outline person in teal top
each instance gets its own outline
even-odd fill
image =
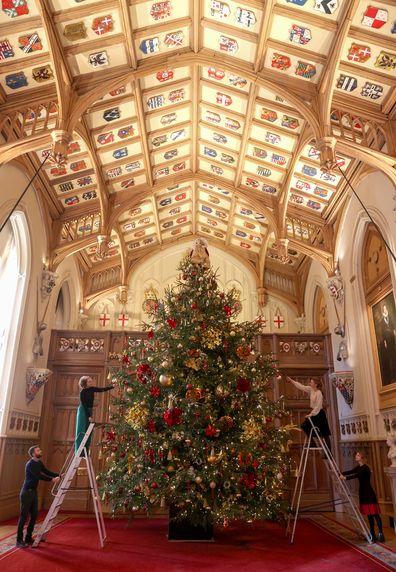
[[[94,386],[92,378],[89,376],[82,376],[79,381],[80,393],[80,401],[76,418],[76,430],[75,451],[76,453],[88,428],[93,419],[92,417],[94,398],[95,393],[99,393],[108,391],[114,388],[114,385],[110,385],[102,388]],[[87,450],[89,448],[91,437],[89,437],[86,446]]]

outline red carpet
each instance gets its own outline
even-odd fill
[[[49,535],[46,543],[35,549],[19,549],[6,554],[0,560],[0,569],[6,572],[29,572],[37,570],[52,572],[110,572],[193,572],[197,571],[224,572],[257,572],[266,571],[271,572],[286,571],[290,572],[381,571],[391,568],[373,560],[307,521],[301,519],[298,524],[295,545],[291,545],[284,535],[284,529],[273,523],[258,524],[253,528],[247,525],[232,526],[216,533],[216,543],[168,543],[166,536],[168,522],[164,519],[137,519],[128,524],[126,520],[106,520],[108,540],[104,549],[99,548],[95,519],[73,518],[55,527]]]

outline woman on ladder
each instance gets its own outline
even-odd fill
[[[319,434],[325,442],[329,451],[331,451],[330,436],[331,434],[326,414],[323,408],[323,394],[321,390],[321,383],[311,378],[308,386],[300,383],[288,376],[287,375],[286,380],[292,383],[296,387],[302,391],[309,394],[311,411],[306,417],[301,427],[308,437],[309,436],[312,428],[310,420],[317,429]],[[316,444],[315,443],[314,439],[312,439],[312,445]]]
[[[357,478],[359,482],[359,495],[360,511],[363,515],[367,515],[369,523],[370,531],[373,543],[377,540],[384,543],[384,537],[382,525],[382,521],[380,515],[381,510],[377,500],[376,494],[370,483],[371,473],[370,469],[367,463],[364,453],[358,451],[355,456],[355,461],[359,464],[349,471],[343,471],[339,478],[346,480]],[[374,522],[376,521],[378,529],[378,536],[375,535]]]
[[[79,381],[80,395],[80,403],[77,411],[76,424],[76,430],[75,451],[76,453],[88,428],[93,419],[92,417],[94,398],[95,393],[99,393],[108,391],[114,388],[113,384],[102,388],[94,386],[93,379],[89,376],[82,376]],[[86,444],[86,449],[88,450],[90,444],[91,436],[90,436]]]

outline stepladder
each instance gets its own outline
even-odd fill
[[[332,504],[333,508],[342,504],[343,510],[346,513],[358,536],[364,538],[368,543],[372,542],[370,531],[353,498],[349,489],[325,440],[320,434],[318,429],[309,417],[311,424],[310,434],[305,437],[295,485],[293,492],[289,515],[287,522],[286,535],[290,535],[290,542],[293,543],[295,536],[298,519],[302,513],[308,513],[314,510],[325,510],[326,505]],[[332,484],[333,500],[314,504],[307,507],[301,508],[302,497],[309,456],[316,454],[316,450],[321,454],[322,462],[325,463]]]
[[[46,540],[47,536],[55,522],[57,516],[67,494],[73,490],[79,489],[71,486],[75,476],[82,463],[85,463],[89,484],[88,489],[90,490],[98,531],[100,546],[103,548],[106,538],[106,532],[101,503],[96,480],[94,469],[89,451],[89,443],[95,428],[95,423],[91,422],[82,438],[77,450],[75,450],[74,443],[68,455],[61,470],[61,479],[58,484],[54,485],[52,492],[54,498],[46,516],[34,540],[33,547],[37,547],[42,542]]]

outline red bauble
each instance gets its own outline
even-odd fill
[[[251,383],[248,379],[244,378],[238,378],[237,381],[237,390],[243,393],[246,393],[250,391],[251,387]]]
[[[124,354],[121,359],[122,363],[127,364],[129,364],[130,363],[128,355]]]
[[[223,309],[226,315],[229,316],[231,315],[233,310],[230,306],[226,304]]]
[[[177,321],[175,319],[171,319],[171,318],[167,320],[167,323],[170,328],[173,329],[177,327]]]
[[[140,381],[144,384],[146,384],[149,378],[151,377],[152,373],[151,367],[147,364],[140,364],[137,369],[136,371],[136,375],[139,381]]]
[[[192,305],[191,303],[191,308],[193,309],[197,309],[198,307],[197,303],[193,303]]]
[[[241,483],[246,489],[251,490],[255,488],[256,488],[256,476],[254,473],[248,472],[250,473],[245,473],[241,480]]]
[[[153,330],[149,330],[147,334],[148,338],[151,339],[154,337],[154,332]]]
[[[166,423],[168,426],[172,426],[181,424],[182,420],[181,418],[182,414],[182,410],[179,408],[175,407],[167,410],[164,414],[164,419]]]
[[[148,423],[147,428],[148,432],[153,433],[157,432],[156,431],[156,425],[154,421],[152,420],[151,419]]]
[[[205,435],[208,437],[212,437],[216,436],[217,432],[216,428],[213,425],[209,424],[205,430]]]

